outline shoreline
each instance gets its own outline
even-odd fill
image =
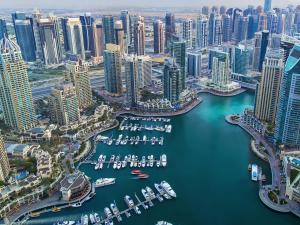
[[[215,96],[224,97],[231,97],[236,96],[243,93],[247,91],[248,90],[244,88],[240,88],[240,89],[230,92],[226,93],[227,92],[219,92],[214,90],[208,89],[204,89],[197,92],[198,94],[201,93],[207,93]]]
[[[256,156],[265,161],[268,163],[271,170],[272,181],[270,185],[266,185],[262,186],[261,182],[260,184],[259,191],[258,193],[260,201],[266,206],[270,209],[281,213],[290,213],[298,217],[300,217],[300,212],[296,211],[292,204],[290,200],[283,198],[289,202],[286,204],[280,204],[280,199],[285,196],[279,195],[277,196],[279,201],[279,203],[275,203],[270,200],[268,196],[268,192],[275,189],[274,187],[280,187],[280,177],[278,174],[278,168],[274,168],[279,166],[277,160],[274,155],[273,150],[273,149],[262,136],[252,129],[247,127],[247,126],[240,122],[231,120],[231,116],[234,116],[232,115],[228,115],[226,116],[225,117],[225,121],[232,125],[238,126],[251,136],[252,136],[253,140],[251,142],[259,141],[265,148],[269,155],[269,157],[265,160],[260,157],[254,149],[252,150],[256,155]]]

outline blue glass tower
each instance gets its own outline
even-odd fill
[[[259,67],[258,69],[260,73],[262,70],[263,60],[264,62],[266,51],[268,46],[269,38],[269,32],[268,30],[264,30],[263,32],[262,30],[262,35],[261,46],[259,62]]]
[[[7,36],[7,28],[5,19],[0,19],[0,40],[4,38],[4,36]]]
[[[233,58],[232,71],[235,73],[246,75],[248,70],[250,53],[249,54],[249,50],[242,45],[238,46],[237,45],[234,49],[234,54]]]
[[[102,23],[104,34],[104,40],[105,44],[111,43],[114,44],[116,43],[116,40],[114,28],[114,17],[110,15],[106,15],[102,17]]]
[[[281,86],[279,95],[279,99],[276,118],[275,137],[277,141],[290,146],[300,146],[300,82],[300,45],[295,45],[292,50],[286,62],[281,82]]]
[[[248,24],[247,37],[248,41],[249,39],[253,39],[254,37],[255,32],[257,32],[258,28],[258,26],[259,16],[255,14],[253,15],[249,15],[248,18]]]
[[[93,28],[94,18],[90,16],[92,15],[86,13],[84,16],[80,16],[80,20],[82,25],[82,29],[84,42],[84,47],[86,51],[90,51],[93,56],[95,52],[94,39],[94,35]]]
[[[32,62],[36,60],[35,47],[35,43],[34,36],[30,20],[28,19],[24,19],[26,20],[16,20],[14,21],[15,27],[15,31],[17,39],[17,41],[20,47],[22,55],[24,60],[28,62]]]

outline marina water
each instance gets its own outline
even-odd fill
[[[142,210],[142,215],[133,215],[128,219],[123,216],[123,222],[119,223],[115,221],[115,224],[132,225],[152,225],[161,219],[176,225],[265,225],[269,224],[276,225],[293,225],[299,224],[300,220],[291,214],[283,214],[277,213],[265,207],[260,201],[258,195],[258,183],[251,181],[247,168],[248,164],[254,162],[263,167],[263,171],[267,176],[267,182],[270,182],[270,173],[268,164],[260,160],[249,150],[250,136],[238,127],[227,124],[224,119],[225,115],[233,113],[241,113],[245,107],[253,105],[254,94],[246,92],[238,96],[232,97],[217,97],[202,93],[203,102],[191,112],[171,119],[172,129],[172,134],[151,131],[131,132],[120,131],[116,129],[105,133],[103,135],[116,137],[121,133],[131,136],[138,135],[142,137],[143,135],[160,137],[164,136],[164,146],[147,144],[110,146],[102,143],[97,144],[97,152],[92,159],[96,160],[101,154],[106,154],[109,159],[112,154],[123,156],[130,154],[138,155],[139,157],[151,155],[158,157],[165,153],[168,158],[168,164],[166,168],[140,168],[151,176],[144,180],[134,179],[130,172],[132,168],[128,167],[124,169],[116,170],[104,166],[103,170],[94,171],[94,165],[83,165],[79,168],[94,180],[103,177],[116,177],[116,184],[96,189],[96,196],[81,207],[65,209],[58,213],[48,213],[28,222],[30,224],[52,224],[58,220],[69,219],[79,219],[81,215],[96,212],[103,214],[103,209],[115,200],[120,210],[126,209],[126,205],[123,199],[126,194],[130,195],[133,199],[135,193],[142,199],[141,189],[148,185],[154,189],[153,184],[164,180],[168,181],[177,193],[177,198],[173,200],[166,200],[162,202],[154,201],[154,207],[147,210]]]

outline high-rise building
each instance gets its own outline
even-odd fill
[[[281,56],[280,50],[268,50],[265,60],[264,59],[261,81],[257,87],[255,105],[254,111],[256,117],[262,121],[268,122],[274,124],[275,122],[277,107],[279,93],[281,78],[283,70],[283,62]]]
[[[127,104],[131,106],[132,107],[136,107],[139,99],[139,91],[138,78],[139,80],[138,73],[139,68],[138,64],[138,60],[136,55],[130,55],[126,57],[125,58],[125,70],[126,90],[126,94]]]
[[[145,53],[145,31],[144,18],[142,17],[140,17],[138,21],[137,21],[133,24],[134,28],[133,38],[134,50],[135,54],[140,55],[144,55]]]
[[[41,12],[39,10],[35,10],[33,14],[32,15],[32,27],[34,35],[35,43],[36,58],[39,63],[42,61],[43,61],[43,52],[40,37],[40,33],[38,25],[39,20],[42,18]],[[17,16],[19,20],[20,17],[22,18],[23,16]]]
[[[175,61],[178,66],[179,66],[181,70],[181,74],[180,74],[182,81],[181,80],[182,89],[185,89],[185,81],[186,73],[185,69],[186,65],[186,45],[185,41],[173,41],[171,44],[171,56]]]
[[[208,45],[208,20],[207,16],[203,15],[201,15],[197,17],[196,24],[196,46],[199,48],[206,48]]]
[[[264,3],[264,12],[266,13],[270,11],[271,9],[272,0],[265,0]]]
[[[93,28],[94,30],[93,34],[94,32],[95,49],[95,57],[99,58],[103,56],[104,48],[104,41],[103,32],[103,28],[101,23],[94,23]]]
[[[297,38],[294,38],[287,36],[284,35],[281,40],[280,47],[282,51],[283,59],[283,63],[285,64],[291,51],[295,44],[295,43],[299,43],[299,40],[295,39]]]
[[[249,40],[254,38],[255,31],[256,33],[258,29],[258,26],[259,16],[256,14],[252,15],[248,15],[248,21],[247,38]]]
[[[203,15],[204,15],[208,16],[209,14],[209,7],[207,6],[203,6],[201,11]]]
[[[94,32],[93,26],[94,22],[94,18],[92,17],[90,13],[86,13],[82,16],[80,16],[80,21],[82,26],[82,30],[84,43],[84,48],[86,52],[90,52],[91,54],[91,55],[95,56],[95,51],[94,36],[93,32]]]
[[[222,36],[223,38],[223,42],[229,42],[231,41],[232,31],[232,19],[229,14],[228,16],[227,14],[222,16],[222,22],[223,36]]]
[[[202,57],[202,52],[200,51],[189,51],[191,52],[187,52],[187,75],[196,77],[201,75]]]
[[[212,60],[212,81],[217,87],[218,88],[222,88],[226,86],[229,82],[229,76],[230,78],[229,69],[229,53],[220,51],[216,51]]]
[[[261,46],[260,53],[259,64],[259,68],[258,69],[260,73],[262,70],[262,65],[265,58],[265,56],[267,49],[269,41],[269,31],[265,30],[263,32],[262,30]]]
[[[247,36],[248,22],[248,17],[244,17],[243,15],[237,14],[236,18],[235,19],[233,39],[237,45],[240,41],[246,40]]]
[[[4,120],[7,125],[16,130],[21,131],[31,128],[35,125],[36,121],[31,89],[29,82],[26,65],[22,58],[21,51],[18,45],[14,42],[5,37],[1,40],[0,45],[0,93],[1,107],[3,111],[4,116]]]
[[[6,20],[4,19],[0,19],[0,40],[9,34],[7,32]]]
[[[290,146],[300,146],[300,100],[299,95],[300,91],[300,87],[299,83],[300,79],[299,71],[300,65],[300,45],[295,44],[286,62],[282,76],[280,87],[279,97],[275,125],[275,138],[277,141]]]
[[[122,10],[121,12],[120,19],[122,20],[124,32],[125,33],[127,46],[130,45],[132,37],[131,30],[130,15],[128,11],[126,10]]]
[[[154,52],[155,54],[159,54],[164,53],[164,26],[162,21],[161,20],[157,20],[153,22],[153,26],[154,40]]]
[[[221,6],[220,9],[220,15],[225,15],[226,13],[226,6]]]
[[[84,60],[86,55],[85,52],[84,41],[82,27],[81,23],[79,18],[69,18],[67,22],[67,32],[68,40],[69,52],[74,55],[78,56],[82,59]]]
[[[34,36],[30,20],[26,19],[27,20],[16,20],[14,21],[15,27],[15,32],[17,39],[18,44],[20,47],[23,59],[27,62],[34,62],[36,59],[36,54],[35,49],[36,49]]]
[[[252,63],[252,69],[255,71],[259,71],[260,54],[261,50],[262,33],[261,32],[257,32],[255,33],[254,42],[253,56]]]
[[[221,45],[222,43],[222,18],[221,16],[217,14],[212,12],[210,15],[209,19],[208,34],[208,45]]]
[[[170,45],[173,37],[176,33],[175,32],[175,18],[174,14],[168,12],[165,16],[165,44],[166,52],[169,52],[170,50]]]
[[[114,17],[111,15],[104,15],[102,18],[102,22],[104,37],[104,43],[106,44],[110,43],[115,44],[116,42],[114,27]]]
[[[164,67],[163,82],[164,98],[168,99],[172,104],[173,104],[179,101],[180,94],[184,91],[183,90],[181,70],[180,66],[171,58],[169,58],[165,60]]]
[[[152,60],[150,56],[145,55],[143,56],[139,56],[137,57],[138,63],[138,86],[139,88],[143,88],[151,85],[152,79]]]
[[[239,45],[234,47],[233,55],[232,60],[232,72],[244,75],[247,75],[249,64],[250,57],[250,53],[248,49],[243,45]]]
[[[183,27],[183,38],[186,42],[186,47],[188,48],[192,48],[193,31],[193,20],[191,19],[186,19],[188,20],[184,20],[182,25]]]
[[[5,145],[4,140],[1,134],[0,136],[0,181],[4,181],[6,180],[8,176],[10,171],[10,167],[9,162],[6,151],[5,150]]]
[[[84,109],[92,105],[93,104],[92,93],[91,85],[89,76],[88,71],[89,71],[89,67],[88,62],[85,62],[81,60],[76,61],[78,62],[70,61],[66,62],[66,68],[65,79],[70,82],[72,82],[75,87],[78,100],[79,106],[80,109]]]
[[[50,117],[51,121],[60,125],[68,125],[72,123],[78,122],[80,119],[80,114],[78,98],[76,92],[76,90],[72,83],[65,83],[61,85],[56,87],[55,87],[51,94],[49,98]]]
[[[39,40],[40,44],[39,48],[41,49],[42,53],[42,58],[41,58],[45,65],[53,65],[61,63],[63,59],[62,48],[61,42],[60,39],[59,28],[60,26],[58,20],[56,16],[51,15],[47,18],[40,18],[38,21],[37,25],[39,33]]]
[[[108,44],[106,45],[106,49],[104,52],[104,62],[105,82],[105,88],[110,94],[115,95],[121,95],[122,93],[122,89],[121,68],[122,63],[121,58],[121,53],[120,46],[113,44]]]
[[[115,20],[115,24],[114,26],[115,32],[116,44],[119,45],[122,53],[127,52],[127,46],[124,32],[123,25],[122,21],[120,20],[116,21]]]
[[[65,52],[68,52],[70,49],[68,44],[69,44],[68,38],[68,34],[67,29],[68,18],[61,18],[60,21],[61,21],[61,25],[63,37],[63,44]]]
[[[263,13],[259,15],[258,27],[258,31],[262,31],[267,29],[267,15]]]

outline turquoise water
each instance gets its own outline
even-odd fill
[[[139,156],[152,154],[156,156],[166,153],[168,157],[168,168],[148,168],[143,170],[151,175],[148,180],[139,180],[131,179],[130,168],[117,171],[105,168],[101,171],[95,171],[92,165],[85,165],[80,168],[94,180],[101,177],[117,177],[116,184],[102,188],[97,189],[97,195],[90,201],[84,204],[81,208],[64,210],[60,213],[44,215],[31,222],[37,224],[50,224],[54,221],[63,218],[78,218],[82,214],[94,211],[103,213],[103,209],[115,200],[120,209],[126,208],[123,199],[126,193],[133,197],[135,192],[141,197],[140,189],[147,185],[153,187],[154,183],[163,180],[167,180],[175,190],[178,196],[176,200],[167,200],[161,203],[155,200],[155,206],[138,216],[134,215],[128,219],[123,216],[123,225],[153,225],[159,220],[165,220],[174,224],[185,225],[245,225],[262,224],[283,225],[300,224],[300,219],[290,214],[281,214],[270,210],[261,203],[258,196],[258,184],[251,181],[247,168],[248,164],[255,162],[262,166],[265,173],[270,180],[270,172],[267,164],[258,159],[249,150],[250,136],[238,127],[227,124],[224,119],[226,114],[242,112],[245,107],[253,105],[253,93],[244,93],[238,96],[229,98],[218,97],[202,94],[203,102],[196,108],[187,114],[172,119],[173,130],[171,134],[164,134],[165,138],[164,146],[141,145],[137,146],[109,146],[102,144],[98,144],[95,159],[103,152],[107,155],[116,154],[123,156],[127,154],[134,154]],[[119,131],[115,130],[106,133],[106,135],[118,135]],[[159,136],[164,133],[144,132],[148,135]]]

